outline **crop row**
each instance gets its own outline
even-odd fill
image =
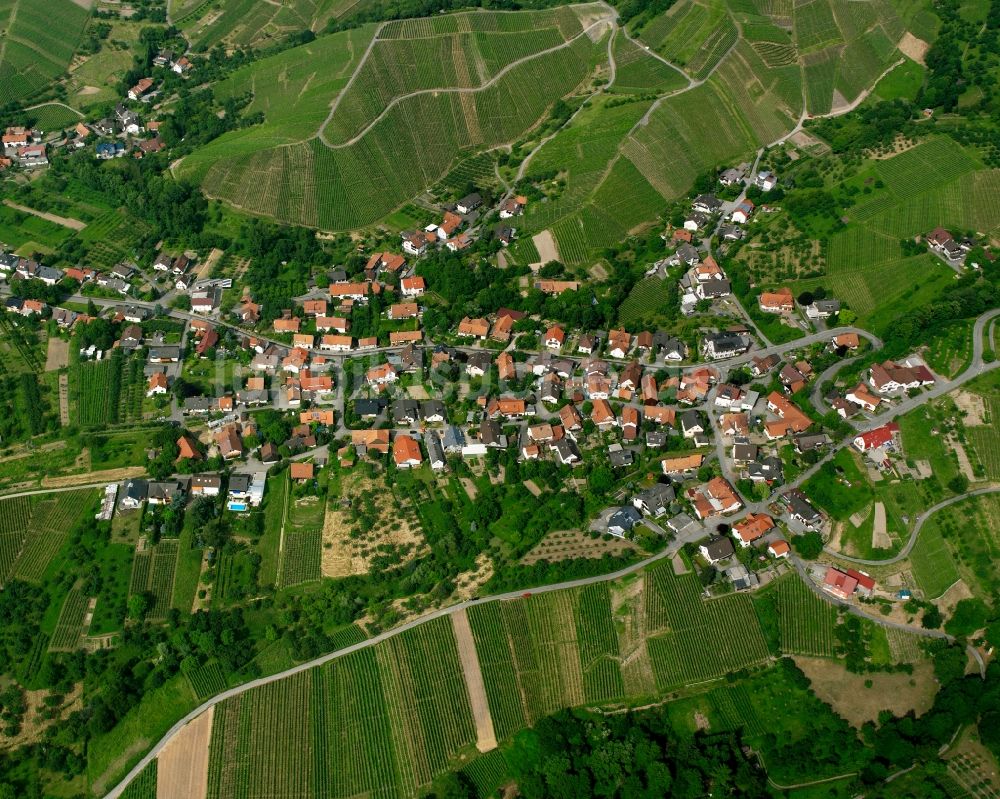
[[[835,609],[814,595],[801,579],[794,578],[780,581],[775,587],[782,650],[791,654],[830,656],[834,654],[834,631],[837,621],[837,613]]]
[[[28,526],[31,513],[31,498],[26,496],[0,500],[0,533],[6,533],[24,531]]]
[[[322,529],[316,528],[311,530],[299,531],[286,530],[279,571],[279,587],[283,588],[304,582],[319,579],[321,575],[322,541]]]
[[[83,627],[88,608],[89,600],[85,593],[79,588],[74,588],[69,591],[62,608],[49,645],[50,651],[73,651],[79,646],[83,635]]]

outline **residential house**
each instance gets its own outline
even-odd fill
[[[149,397],[166,394],[169,386],[169,381],[166,374],[162,372],[155,372],[150,378],[147,387],[146,396]]]
[[[480,442],[485,446],[491,448],[500,448],[502,449],[507,447],[507,438],[502,433],[499,423],[493,419],[485,418],[480,422]]]
[[[806,307],[806,316],[811,319],[826,319],[840,312],[841,308],[841,304],[839,300],[833,299],[821,299],[815,301]]]
[[[732,556],[735,551],[732,543],[729,538],[720,536],[713,536],[708,539],[699,545],[699,552],[710,564],[714,565]]]
[[[700,468],[703,462],[703,456],[700,454],[690,454],[692,455],[678,456],[665,458],[661,461],[663,473],[668,476],[692,474]]]
[[[769,515],[762,513],[758,514],[749,513],[744,519],[734,524],[732,528],[735,537],[739,544],[744,548],[763,537],[775,527],[773,519]]]
[[[565,341],[566,335],[564,330],[558,326],[553,326],[548,329],[544,335],[544,342],[546,347],[557,351],[561,349]]]
[[[767,550],[770,555],[776,559],[788,558],[790,552],[790,548],[788,544],[785,540],[779,539],[770,543]]]
[[[609,331],[608,336],[607,352],[609,357],[617,359],[624,359],[627,355],[631,348],[631,337],[629,333],[623,329],[613,330]]]
[[[129,100],[138,101],[152,89],[154,83],[151,78],[141,78],[133,87],[129,89],[128,94]]]
[[[148,484],[146,480],[138,478],[134,478],[126,481],[121,493],[120,508],[133,510],[138,509],[147,498]]]
[[[822,586],[824,590],[841,599],[849,599],[854,593],[858,584],[857,580],[845,572],[831,566],[827,569]]]
[[[658,518],[665,515],[675,498],[674,489],[669,485],[655,482],[652,486],[638,493],[632,500],[634,506],[646,515]]]
[[[431,399],[421,403],[419,411],[419,416],[425,423],[434,424],[440,424],[445,422],[447,418],[446,406],[441,400]]]
[[[221,490],[222,480],[218,474],[196,474],[191,477],[190,488],[190,493],[194,496],[218,496]]]
[[[859,334],[852,332],[835,335],[832,340],[835,347],[840,348],[842,347],[849,350],[853,350],[859,348],[860,344]]]
[[[746,224],[751,217],[755,209],[754,203],[748,199],[744,199],[736,208],[732,213],[730,217],[731,221],[738,224]]]
[[[869,412],[875,412],[882,401],[881,398],[871,393],[868,388],[864,383],[859,383],[856,387],[852,389],[845,394],[845,399],[849,402],[854,404]]]
[[[512,380],[516,379],[516,366],[513,357],[507,352],[502,352],[497,358],[497,363],[499,379],[504,380]]]
[[[428,461],[433,471],[440,471],[446,467],[446,463],[444,451],[441,440],[436,433],[430,432],[424,439],[428,455]]]
[[[220,456],[225,460],[229,460],[241,457],[243,453],[243,444],[237,426],[233,424],[228,424],[214,434],[214,438],[215,442],[218,447]]]
[[[499,217],[502,219],[508,219],[522,214],[523,210],[527,203],[527,198],[523,196],[519,195],[507,199],[502,202],[499,209]]]
[[[694,210],[708,215],[717,213],[721,210],[723,203],[720,199],[711,194],[700,194],[692,201],[692,207]]]
[[[415,232],[405,232],[402,234],[402,247],[404,251],[411,255],[420,256],[426,252],[431,242],[435,239],[423,231],[417,231]]]
[[[716,360],[734,357],[747,351],[750,346],[749,337],[744,334],[725,332],[711,333],[705,336],[703,347],[706,357]]]
[[[456,204],[456,210],[461,214],[468,214],[477,209],[481,206],[483,201],[481,195],[477,192],[473,192],[460,199]]]
[[[607,532],[617,537],[623,537],[632,531],[634,527],[642,518],[640,513],[633,505],[627,505],[621,507],[610,516],[608,520]]]
[[[705,428],[700,415],[697,410],[688,410],[681,414],[681,427],[684,438],[693,438],[696,434],[701,434],[705,432]]]
[[[623,438],[627,441],[634,441],[637,437],[640,418],[638,409],[630,405],[625,405],[622,410],[621,425],[623,433]]]
[[[458,336],[474,338],[484,340],[489,334],[490,326],[488,321],[483,318],[479,318],[473,319],[468,317],[464,317],[459,324],[457,331]]]
[[[593,403],[591,418],[600,430],[606,430],[617,425],[618,421],[611,407],[607,401],[603,399],[597,399]]]
[[[164,481],[152,481],[147,484],[147,500],[150,505],[170,505],[179,497],[183,496],[185,490],[185,486],[180,480],[168,480]]]
[[[918,388],[934,384],[935,380],[933,375],[925,365],[919,364],[912,366],[905,364],[901,365],[891,361],[886,361],[880,364],[876,363],[869,369],[869,379],[876,392],[883,393],[894,393]]]
[[[782,287],[773,291],[768,291],[762,292],[759,296],[759,307],[761,311],[768,313],[782,314],[791,313],[794,309],[794,298],[790,289],[786,287]]]
[[[769,439],[781,438],[789,433],[801,433],[808,429],[812,423],[810,418],[787,398],[777,392],[772,392],[768,397],[767,409],[778,416],[778,421],[769,422],[765,423],[765,433]]]
[[[901,431],[897,422],[890,422],[879,427],[856,436],[852,443],[857,450],[862,453],[878,448],[895,449],[897,437]]]
[[[401,399],[394,402],[391,407],[392,416],[394,421],[397,425],[413,425],[420,421],[420,405],[418,401],[413,399]]]
[[[400,287],[402,295],[408,297],[415,297],[423,295],[426,289],[426,283],[424,278],[419,276],[403,278],[400,282]]]
[[[370,384],[377,386],[383,386],[394,383],[398,380],[398,375],[392,364],[385,364],[370,368],[366,374],[366,381]]]
[[[310,461],[293,461],[289,466],[289,475],[290,479],[298,483],[302,483],[314,479],[314,463]]]
[[[535,282],[534,287],[543,293],[555,296],[567,291],[574,291],[579,290],[581,284],[577,281],[555,280],[540,280]]]

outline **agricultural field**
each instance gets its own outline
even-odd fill
[[[616,93],[631,93],[642,94],[652,92],[659,93],[681,89],[687,86],[687,80],[680,70],[653,56],[640,45],[620,33],[614,40],[614,55],[616,66],[616,78],[611,90]]]
[[[151,604],[145,617],[153,621],[164,620],[171,607],[175,573],[178,556],[178,541],[174,539],[165,539],[152,546],[144,544],[136,550],[129,589],[130,596],[145,593],[151,596]]]
[[[104,427],[110,425],[140,421],[146,382],[143,373],[143,361],[138,358],[127,358],[117,350],[100,361],[85,361],[74,364],[70,371],[69,392],[71,419],[73,423],[85,428]]]
[[[787,575],[778,581],[770,588],[778,616],[781,652],[789,654],[832,657],[834,653],[834,629],[837,623],[837,610],[816,596],[797,576]]]
[[[209,0],[171,0],[172,22],[182,29],[196,51],[205,52],[218,45],[226,47],[260,48],[278,45],[289,36],[307,30],[318,32],[324,28],[328,22],[339,18],[357,4],[351,0],[292,0],[278,4],[257,3],[252,0],[226,0],[220,3]]]
[[[663,691],[689,683],[715,679],[729,672],[762,662],[768,657],[767,646],[749,596],[738,594],[707,601],[702,600],[700,586],[694,574],[674,576],[670,564],[651,569],[647,574],[646,601],[646,623],[649,634],[648,647],[658,690]]]
[[[208,798],[298,795],[402,797],[412,795],[452,763],[457,753],[475,741],[473,721],[450,620],[439,619],[386,641],[282,681],[258,688],[222,703],[215,710],[210,750]]]
[[[185,159],[179,168],[182,174],[201,180],[207,192],[249,212],[330,229],[346,229],[371,224],[442,178],[460,161],[478,151],[514,140],[543,116],[551,102],[572,92],[586,77],[600,45],[580,33],[580,23],[574,11],[558,10],[517,14],[472,13],[449,16],[436,21],[412,20],[383,28],[370,61],[357,72],[343,103],[335,103],[335,80],[323,101],[310,91],[316,105],[336,104],[320,138],[308,138],[318,132],[318,124],[307,134],[301,126],[289,135],[269,124],[229,133]],[[376,92],[384,108],[353,99],[355,90]],[[266,68],[269,75],[281,67],[264,61],[250,69]],[[396,74],[396,62],[412,66]],[[516,58],[534,54],[532,58],[515,65]],[[414,82],[425,73],[427,83]]]
[[[712,69],[737,41],[738,31],[725,3],[720,0],[682,0],[668,10],[645,25],[639,33],[642,41],[647,44],[668,60],[682,67],[695,79],[705,78]]]
[[[224,691],[227,686],[226,679],[221,667],[217,661],[211,661],[194,669],[186,674],[192,690],[199,700],[205,700]]]
[[[156,799],[157,793],[157,760],[153,759],[148,766],[144,768],[136,778],[125,790],[121,795],[123,799]]]
[[[92,508],[96,493],[92,490],[81,490],[39,495],[31,498],[32,502],[31,512],[22,536],[19,531],[3,533],[0,542],[0,576],[15,578],[31,582],[42,582],[50,563],[64,545],[72,529],[88,509]],[[17,518],[23,518],[23,506],[17,505],[8,512]],[[8,502],[19,503],[19,499],[0,501],[0,508]],[[5,564],[13,552],[14,558],[4,571]]]
[[[0,75],[0,106],[25,99],[47,87],[53,80],[64,74],[80,41],[89,16],[89,4],[77,3],[72,0],[46,0],[45,4],[30,0],[13,0],[0,4]]]
[[[85,621],[90,607],[90,600],[79,587],[75,587],[70,590],[60,611],[58,621],[49,643],[49,651],[57,651],[70,652],[78,648],[85,633]]]

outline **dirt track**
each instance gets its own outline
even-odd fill
[[[5,199],[4,204],[18,211],[39,217],[58,225],[78,231],[82,230],[86,227],[86,223],[76,219],[64,217],[30,208]]]
[[[497,748],[497,741],[488,703],[483,679],[471,629],[465,609],[451,615],[459,655],[469,696],[477,733],[477,749],[481,752],[487,752]]]
[[[214,711],[214,706],[190,723],[174,737],[158,756],[156,799],[205,799],[207,788],[209,749]]]

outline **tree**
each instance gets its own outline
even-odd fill
[[[822,553],[823,547],[823,541],[821,535],[817,532],[812,532],[801,535],[793,536],[792,541],[793,547],[799,556],[808,560],[815,560]]]
[[[925,606],[921,620],[921,625],[926,629],[937,629],[941,626],[943,619],[941,612],[936,606],[932,605]]]
[[[128,601],[128,614],[130,618],[136,621],[140,621],[144,619],[146,615],[152,607],[152,596],[147,592],[132,594]]]
[[[614,477],[613,473],[609,467],[602,465],[598,465],[592,469],[588,477],[588,485],[593,492],[599,496],[603,496],[609,493],[614,486]]]

